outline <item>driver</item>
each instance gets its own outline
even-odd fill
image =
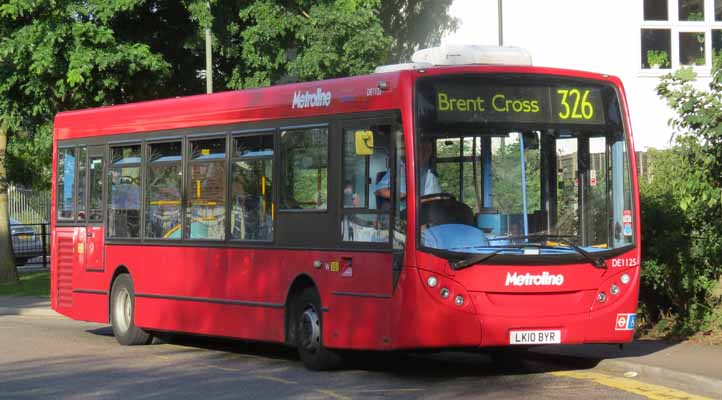
[[[441,188],[437,177],[430,167],[430,162],[433,151],[433,143],[429,141],[424,141],[420,143],[419,156],[420,154],[419,163],[421,174],[420,180],[422,189],[421,196],[439,193],[441,193]],[[391,195],[390,184],[390,172],[388,169],[376,185],[375,194],[383,198],[390,199]],[[400,165],[400,195],[401,199],[405,199],[406,195],[405,165]]]

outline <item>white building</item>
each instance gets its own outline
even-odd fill
[[[621,77],[626,89],[637,150],[644,150],[649,147],[662,148],[670,146],[671,131],[666,123],[673,114],[656,94],[655,89],[661,75],[685,65],[691,65],[698,73],[702,85],[709,83],[713,54],[722,50],[722,0],[503,0],[503,45],[523,47],[531,52],[534,65],[578,69],[611,74]],[[450,12],[461,21],[459,29],[442,40],[446,44],[483,44],[494,45],[498,44],[497,0],[455,0]],[[662,64],[654,69],[652,63]]]

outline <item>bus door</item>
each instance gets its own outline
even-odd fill
[[[341,166],[340,221],[340,248],[349,251],[340,268],[340,284],[346,291],[391,296],[394,271],[392,250],[396,242],[404,243],[403,233],[397,234],[396,229],[393,196],[396,190],[402,190],[405,194],[405,187],[398,189],[395,161],[395,142],[396,136],[402,137],[394,132],[392,121],[381,119],[347,121],[340,125],[340,131],[342,152]],[[354,252],[355,248],[364,252]]]
[[[88,172],[78,171],[82,174],[79,180],[87,179],[87,193],[79,193],[79,202],[84,202],[83,210],[79,208],[79,220],[85,222],[85,229],[81,229],[79,241],[84,249],[84,270],[89,271],[95,271],[100,272],[104,270],[104,246],[103,211],[105,202],[103,200],[104,164],[105,153],[104,146],[89,146],[88,150],[86,168]]]

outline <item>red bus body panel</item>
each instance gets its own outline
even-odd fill
[[[126,244],[104,244],[102,227],[58,226],[52,217],[51,303],[54,310],[74,319],[108,323],[109,296],[113,279],[120,270],[131,274],[136,295],[135,323],[142,328],[277,342],[285,341],[287,295],[296,277],[308,276],[318,288],[323,308],[323,343],[332,348],[393,350],[398,349],[497,346],[508,345],[511,329],[559,329],[562,343],[622,343],[632,341],[633,330],[615,330],[618,314],[636,314],[638,294],[641,238],[637,175],[632,173],[636,247],[614,260],[633,260],[633,266],[620,267],[611,259],[606,270],[584,264],[537,266],[484,265],[453,272],[446,260],[415,250],[415,201],[408,201],[407,246],[396,286],[387,270],[393,259],[390,252],[316,250]],[[55,119],[53,158],[52,216],[56,215],[58,141],[113,135],[122,140],[124,134],[358,113],[387,110],[400,110],[407,154],[414,154],[413,125],[413,84],[416,77],[440,74],[497,73],[540,74],[591,79],[610,83],[618,89],[630,148],[630,170],[637,170],[627,106],[621,83],[616,77],[577,71],[532,67],[468,66],[397,72],[156,101],[61,113]],[[557,287],[511,287],[505,284],[509,273],[537,273],[564,274],[564,284]],[[291,107],[295,92],[313,92],[320,88],[333,94],[330,107],[301,109]],[[353,277],[329,272],[328,263],[353,259]],[[446,301],[424,283],[431,273],[452,292]],[[613,282],[621,286],[621,293],[603,304],[597,303],[597,292],[607,290]],[[406,167],[408,193],[415,194],[414,159],[409,157]],[[621,273],[629,274],[632,280],[626,285],[618,284]],[[455,294],[465,297],[462,307],[454,304]],[[381,81],[386,83],[387,90],[377,90]]]

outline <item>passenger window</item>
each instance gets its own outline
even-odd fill
[[[225,240],[225,209],[226,187],[225,138],[210,139],[194,140],[190,142],[191,158],[189,165],[189,178],[186,190],[187,201],[186,216],[186,232],[184,237],[192,239]]]
[[[102,192],[104,176],[103,173],[103,158],[99,156],[94,157],[90,157],[88,165],[89,169],[89,204],[88,217],[90,222],[98,222],[103,220],[103,215]]]
[[[109,169],[110,183],[108,214],[108,236],[116,238],[135,238],[140,236],[140,208],[141,184],[140,179],[141,145],[130,145],[111,148],[111,158],[112,162]]]
[[[67,148],[63,149],[59,149],[58,167],[57,176],[57,221],[72,221],[74,218],[75,180],[75,173],[76,161],[74,148]]]
[[[281,196],[280,205],[282,209],[291,210],[327,210],[328,141],[328,128],[309,128],[282,131],[281,136]]]
[[[272,241],[273,237],[274,208],[272,195],[273,163],[273,134],[265,134],[234,138],[234,151],[232,164],[231,199],[231,238],[241,240]]]
[[[343,167],[342,207],[341,232],[342,240],[346,242],[389,242],[391,200],[394,180],[391,167],[390,126],[386,125],[370,126],[366,125],[345,129],[343,133]],[[357,143],[359,136],[370,136],[368,142],[373,144],[371,148],[359,154]]]
[[[160,239],[181,239],[181,197],[182,167],[181,161],[182,147],[181,142],[148,144],[148,150],[149,162],[147,166],[146,176],[145,237]]]
[[[78,186],[77,209],[77,221],[85,221],[86,217],[86,206],[85,202],[86,188],[86,174],[87,152],[87,147],[80,147],[77,149],[78,161]]]

